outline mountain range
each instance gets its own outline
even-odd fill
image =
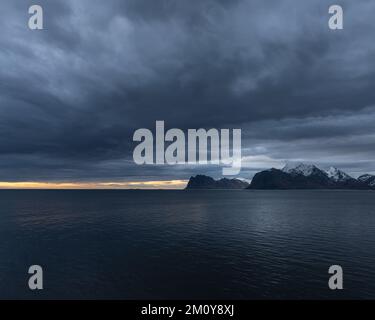
[[[365,174],[356,179],[352,177],[343,171],[333,167],[325,171],[312,164],[296,163],[294,164],[288,164],[282,169],[271,169],[259,172],[254,176],[250,184],[238,179],[230,179],[224,178],[219,180],[215,180],[210,177],[202,175],[191,177],[187,185],[186,189],[340,189],[375,190],[375,175]]]
[[[246,182],[238,179],[231,179],[223,178],[219,180],[215,180],[211,177],[203,175],[196,175],[195,177],[191,177],[186,187],[186,189],[244,189],[248,187],[249,183]]]
[[[263,171],[256,174],[253,178],[249,189],[372,189],[375,185],[371,185],[370,181],[374,182],[371,177],[375,177],[375,176],[365,175],[356,179],[344,172],[336,168],[332,167],[327,171],[320,169],[316,166],[311,164],[298,163],[296,164],[288,164],[282,169],[272,169]]]

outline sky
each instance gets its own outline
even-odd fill
[[[190,128],[242,128],[242,169],[238,177],[249,179],[257,172],[272,167],[281,168],[286,162],[301,161],[315,164],[324,169],[334,165],[356,177],[364,173],[375,173],[375,21],[375,0],[350,1],[250,0],[33,0],[2,0],[0,7],[0,187],[32,187],[182,188],[191,175],[204,174],[219,178],[223,169],[216,165],[136,165],[133,160],[134,143],[132,139],[134,131],[140,128],[155,129],[155,120],[164,120],[166,127],[186,130]],[[328,7],[337,3],[344,8],[344,30],[328,29]],[[40,4],[44,11],[44,30],[28,29],[28,7],[34,4]]]

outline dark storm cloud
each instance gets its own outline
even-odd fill
[[[344,31],[330,31],[327,26],[329,1],[304,2],[300,1],[195,0],[191,1],[162,0],[60,1],[38,0],[45,13],[45,31],[31,31],[27,28],[28,8],[34,1],[6,1],[2,5],[0,45],[0,180],[62,180],[99,179],[114,180],[157,177],[164,178],[185,178],[199,170],[218,175],[220,171],[214,168],[180,166],[171,171],[169,166],[136,167],[132,162],[132,133],[139,127],[154,128],[155,120],[166,120],[166,127],[193,128],[243,128],[244,157],[253,155],[243,175],[249,177],[258,169],[280,164],[289,159],[312,160],[323,165],[336,164],[355,173],[361,171],[375,171],[374,156],[375,84],[374,1],[340,1],[345,13]]]

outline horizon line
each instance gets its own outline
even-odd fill
[[[95,182],[56,182],[34,181],[20,181],[16,182],[0,181],[0,190],[76,190],[177,190],[184,189],[189,181],[187,180],[177,179],[175,180],[162,180],[142,181],[106,182],[101,181]]]

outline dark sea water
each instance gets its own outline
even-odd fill
[[[61,298],[182,299],[216,299],[345,298],[375,298],[375,193],[370,191],[121,191],[21,191],[1,190],[0,195],[0,298]],[[36,292],[28,289],[28,267],[34,264],[42,265],[44,272],[44,290]],[[342,265],[344,272],[344,290],[331,291],[328,287],[328,267],[335,264]]]

